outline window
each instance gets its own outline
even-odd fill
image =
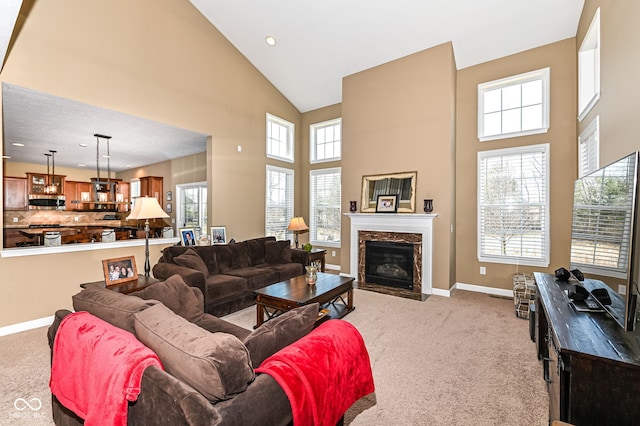
[[[478,138],[483,141],[547,132],[549,124],[549,84],[550,68],[543,69],[478,85]]]
[[[316,163],[330,161],[336,161],[341,159],[341,118],[310,125],[310,163]]]
[[[207,226],[207,186],[206,182],[193,183],[178,185],[176,187],[177,196],[176,217],[179,227],[190,227],[198,229],[205,234],[208,233]]]
[[[130,211],[133,211],[134,201],[136,198],[140,197],[140,180],[136,178],[135,179],[131,179],[130,184],[130,190],[129,188],[130,194],[129,193],[130,201],[130,205],[129,207]]]
[[[341,168],[331,168],[329,169],[311,170],[310,175],[310,240],[312,244],[317,244],[332,247],[340,247],[341,221]]]
[[[579,120],[582,120],[597,102],[600,94],[600,9],[598,8],[595,13],[586,35],[578,51],[578,102]]]
[[[595,120],[586,127],[579,137],[578,144],[578,164],[579,178],[598,169],[599,161],[599,117],[596,117]]]
[[[478,257],[480,261],[548,267],[549,261],[548,167],[549,143],[530,146],[478,152]]]
[[[279,240],[283,240],[287,239],[287,229],[289,221],[294,215],[294,171],[290,169],[286,169],[267,165],[266,172],[266,201],[265,224],[265,236],[274,236]]]
[[[267,127],[266,131],[267,157],[290,162],[294,162],[294,124],[267,113],[266,125]]]

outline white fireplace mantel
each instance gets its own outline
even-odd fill
[[[350,275],[358,279],[358,260],[359,231],[414,233],[422,235],[422,293],[428,295],[432,293],[432,260],[433,220],[439,215],[435,214],[418,214],[364,213],[345,213],[345,216],[349,217],[351,222],[350,229]]]

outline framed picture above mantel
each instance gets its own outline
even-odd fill
[[[379,212],[378,207],[378,196],[397,196],[395,205],[397,213],[414,213],[416,209],[415,206],[416,193],[417,171],[411,172],[405,172],[375,175],[365,175],[362,179],[361,212],[366,213],[370,213]]]

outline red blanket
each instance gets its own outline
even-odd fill
[[[53,349],[50,383],[51,391],[63,405],[85,420],[85,425],[127,425],[127,401],[135,401],[140,393],[140,384],[143,372],[149,366],[154,365],[162,369],[160,361],[155,353],[138,341],[133,334],[109,324],[87,312],[77,312],[65,316],[56,333]]]
[[[322,426],[335,425],[350,406],[360,398],[374,391],[374,386],[369,356],[360,333],[354,326],[347,322],[339,320],[329,320],[299,340],[281,350],[264,361],[255,372],[268,374],[274,378],[286,393],[292,408],[294,425],[299,426],[309,425]]]

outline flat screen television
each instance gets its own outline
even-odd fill
[[[638,295],[638,282],[640,278],[640,234],[638,180],[640,154],[635,152],[576,180],[574,188],[574,197],[571,242],[571,269],[579,269],[589,281],[589,285],[601,286],[600,282],[606,285],[613,303],[602,306],[618,324],[628,331],[634,330],[636,325],[636,307]]]

